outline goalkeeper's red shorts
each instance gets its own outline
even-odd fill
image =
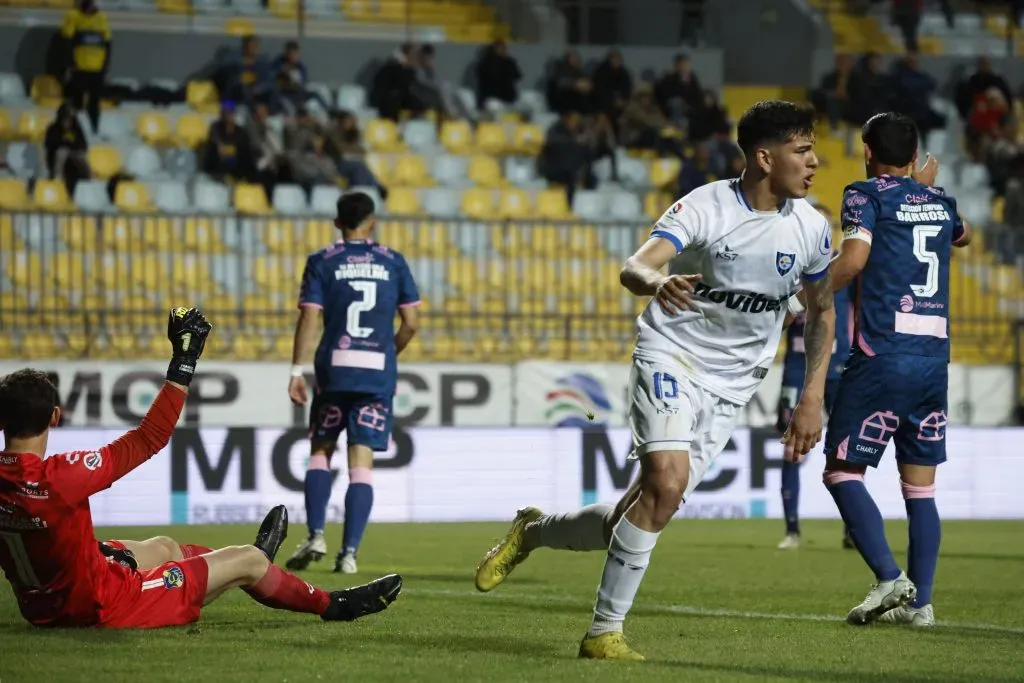
[[[98,590],[102,607],[98,626],[102,628],[154,628],[185,625],[197,621],[207,593],[208,567],[205,558],[193,557],[184,560],[168,562],[152,569],[136,572],[111,563],[110,570],[99,582]],[[117,547],[124,547],[116,543],[109,543]]]

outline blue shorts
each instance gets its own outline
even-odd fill
[[[909,464],[934,466],[946,461],[945,435],[947,419],[948,379],[948,363],[947,359],[903,354],[892,354],[870,357],[858,354],[851,357],[841,380],[837,397],[829,419],[825,441],[825,454],[843,461],[877,467],[890,439],[894,440],[897,461]]]
[[[784,434],[792,418],[792,414],[800,397],[802,389],[802,382],[800,386],[791,386],[783,385],[778,403],[776,428],[780,434]],[[837,394],[840,379],[827,379],[825,391],[824,402],[826,413],[831,414],[834,401]]]
[[[378,453],[388,449],[393,420],[392,403],[394,397],[375,394],[352,392],[325,392],[314,395],[310,413],[310,438],[313,452],[322,451],[329,455],[333,454],[342,431],[347,432],[348,446],[357,445],[367,446]]]

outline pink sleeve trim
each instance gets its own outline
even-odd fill
[[[421,300],[405,303],[399,305],[399,308],[416,307],[422,304]]]
[[[300,302],[298,306],[300,308],[311,308],[321,310],[323,309],[323,305],[311,302]]]

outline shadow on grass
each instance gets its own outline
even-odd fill
[[[667,666],[696,671],[741,674],[765,678],[770,677],[790,680],[819,681],[825,680],[844,683],[860,683],[871,680],[884,681],[888,683],[962,683],[963,675],[929,673],[923,674],[897,670],[875,673],[869,673],[862,671],[829,671],[775,667],[767,667],[679,661],[649,660],[648,664]],[[985,678],[986,683],[1009,683],[1021,679],[999,678]]]
[[[774,546],[751,543],[733,542],[693,542],[687,544],[687,547],[717,550],[728,549],[769,551],[777,552],[781,555],[791,554],[795,551],[778,551]],[[939,560],[953,559],[1024,563],[1024,555],[981,553],[947,552],[941,552]],[[835,545],[808,543],[804,542],[795,553],[820,553],[837,554],[848,553],[856,558],[856,550],[841,548],[837,541]],[[894,544],[894,550],[899,550],[899,544]]]

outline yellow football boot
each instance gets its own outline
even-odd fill
[[[526,525],[544,515],[539,509],[528,507],[519,510],[510,529],[503,539],[487,553],[477,569],[475,583],[478,590],[484,593],[492,590],[505,580],[514,568],[528,557],[530,551],[523,551],[521,546]]]
[[[581,642],[578,656],[582,658],[595,659],[615,659],[629,661],[644,661],[645,657],[628,646],[622,632],[607,632],[594,637],[586,636]]]

